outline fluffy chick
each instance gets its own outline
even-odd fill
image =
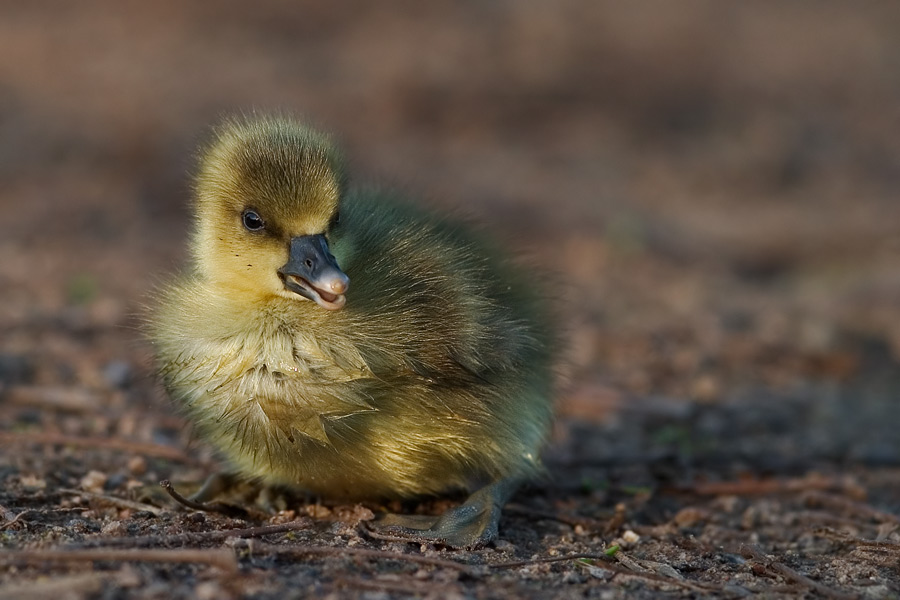
[[[203,155],[195,189],[195,228],[191,242],[194,268],[163,290],[151,319],[151,334],[164,384],[205,436],[243,477],[292,486],[332,499],[372,500],[445,494],[458,489],[475,492],[465,504],[430,522],[396,515],[385,521],[414,537],[460,546],[478,546],[495,538],[500,508],[518,484],[540,471],[538,453],[551,422],[552,336],[532,275],[509,264],[483,234],[425,211],[390,194],[347,185],[340,156],[326,136],[286,117],[229,121],[219,128]]]

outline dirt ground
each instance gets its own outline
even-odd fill
[[[603,598],[748,597],[900,598],[900,18],[896,3],[590,2],[429,2],[329,3],[258,0],[252,3],[121,2],[2,3],[0,21],[0,599],[45,598]],[[194,512],[175,503],[158,484],[163,478],[187,492],[220,466],[156,384],[139,316],[151,290],[184,263],[193,150],[223,114],[279,109],[303,116],[338,135],[357,178],[400,188],[430,205],[472,213],[511,248],[552,269],[568,347],[558,401],[558,423],[544,456],[549,475],[518,494],[501,521],[500,541],[480,551],[459,551],[379,539],[366,530],[375,506],[337,506],[292,499],[279,514]],[[447,499],[391,508],[440,512]]]

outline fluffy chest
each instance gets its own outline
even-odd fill
[[[351,344],[324,344],[315,339],[276,327],[259,326],[239,335],[211,337],[199,336],[188,341],[163,370],[167,386],[199,422],[223,435],[239,438],[261,434],[292,437],[294,432],[327,443],[323,419],[335,419],[374,410],[353,382],[373,376],[362,357]]]

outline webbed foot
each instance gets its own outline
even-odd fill
[[[448,510],[440,516],[402,515],[388,514],[377,521],[378,529],[393,536],[417,543],[436,543],[455,548],[475,549],[480,548],[497,539],[499,522],[503,506],[519,486],[518,480],[502,480],[476,491],[462,505]]]

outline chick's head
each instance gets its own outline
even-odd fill
[[[291,120],[275,118],[251,121],[232,121],[219,128],[215,139],[203,155],[196,185],[196,225],[193,247],[195,265],[200,275],[214,286],[251,298],[285,297],[294,300],[312,300],[324,308],[334,310],[342,307],[349,281],[329,251],[328,235],[339,219],[339,206],[344,187],[344,177],[340,158],[327,137]]]

